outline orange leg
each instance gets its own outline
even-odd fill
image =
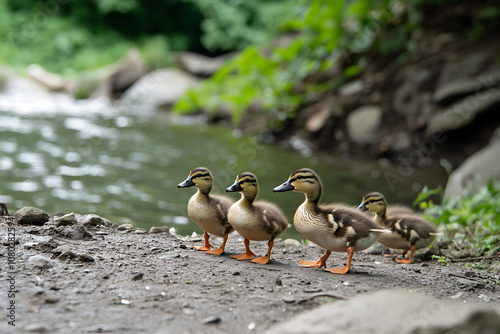
[[[307,267],[325,267],[326,269],[326,262],[329,257],[331,253],[331,251],[330,250],[326,250],[326,252],[316,261],[310,261],[300,260],[298,261],[302,266]]]
[[[226,235],[223,235],[223,242],[220,248],[211,250],[206,252],[208,254],[220,255],[223,254],[228,237],[228,234],[224,234]]]
[[[354,254],[354,248],[355,247],[351,246],[347,248],[348,257],[345,266],[340,268],[330,268],[326,269],[325,267],[325,271],[328,271],[332,273],[339,274],[345,274],[349,272],[350,271],[352,258]]]
[[[389,257],[394,258],[398,256],[397,254],[384,254],[384,257]],[[402,256],[403,259],[406,255],[408,251],[406,250],[402,250],[401,256]]]
[[[249,245],[250,241],[249,240],[245,238],[244,241],[245,248],[245,252],[244,254],[236,255],[232,255],[229,257],[239,260],[252,260],[256,255],[250,250]]]
[[[204,246],[198,247],[192,247],[195,248],[196,250],[203,251],[207,251],[214,247],[209,243],[209,240],[210,236],[206,231],[204,234]]]
[[[415,245],[412,245],[410,249],[410,253],[409,254],[408,259],[404,259],[404,258],[400,260],[396,259],[395,261],[399,263],[410,264],[413,262],[413,258],[415,250]]]
[[[272,240],[268,242],[268,250],[265,256],[254,258],[256,259],[251,260],[251,262],[262,264],[266,264],[269,263],[271,250],[274,244],[274,241]]]

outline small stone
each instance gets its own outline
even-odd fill
[[[77,254],[71,251],[66,251],[62,253],[57,257],[58,259],[63,261],[69,259],[74,258],[78,255]]]
[[[97,324],[87,328],[86,331],[88,333],[109,333],[114,332],[114,330],[113,328],[106,325],[101,324]]]
[[[202,324],[214,324],[219,323],[221,322],[221,318],[217,316],[210,316],[208,317],[207,317],[202,320]]]
[[[186,315],[194,315],[195,313],[195,311],[191,308],[186,307],[182,309],[182,312]]]
[[[94,262],[95,260],[91,255],[83,253],[78,253],[77,255],[76,253],[76,258],[81,261],[84,262]]]
[[[372,143],[376,140],[378,130],[382,119],[382,110],[379,106],[373,105],[366,105],[352,111],[347,115],[346,124],[350,140],[358,144],[367,144]]]
[[[59,255],[65,252],[67,252],[71,250],[69,245],[62,245],[60,246],[55,248],[50,252],[56,255]]]
[[[40,243],[36,242],[26,242],[28,243],[24,243],[22,246],[27,249],[30,249],[35,247]]]
[[[149,233],[153,234],[160,233],[169,233],[170,227],[166,226],[157,227],[155,226],[150,228]]]
[[[301,245],[300,241],[299,241],[295,239],[287,239],[285,240],[284,241],[284,245],[289,246],[301,246]]]
[[[58,302],[59,302],[60,299],[58,297],[51,295],[47,296],[43,299],[43,301],[46,305],[47,304],[54,304]]]
[[[77,219],[74,213],[70,213],[70,214],[63,215],[63,216],[56,219],[55,222],[56,226],[62,226],[73,225],[77,223]]]
[[[297,300],[295,298],[291,296],[286,296],[288,297],[284,297],[283,300],[286,303],[293,303]]]
[[[30,323],[32,324],[28,324],[24,329],[25,332],[36,332],[40,333],[51,332],[51,331],[45,324],[41,323]]]
[[[53,267],[54,265],[53,261],[50,260],[41,255],[34,255],[28,259],[28,262],[34,266],[37,267],[44,269],[47,269]]]
[[[103,226],[110,227],[114,225],[112,222],[107,219],[104,218],[94,214],[89,214],[87,215],[82,216],[80,215],[76,215],[77,220],[79,224],[85,227],[92,226],[97,226],[101,225]]]
[[[359,80],[355,80],[348,83],[344,85],[339,88],[339,94],[342,96],[350,96],[355,95],[362,92],[364,88],[364,83],[360,78]]]
[[[130,230],[134,229],[134,226],[133,225],[129,223],[124,223],[126,224],[123,224],[119,226],[118,226],[117,230],[123,231],[124,230]]]
[[[135,229],[133,233],[136,234],[146,234],[147,232],[146,230],[141,228],[136,228],[138,229]]]
[[[275,281],[275,284],[279,286],[282,286],[283,284],[281,279],[279,278],[278,277]]]
[[[236,271],[231,274],[234,276],[239,276],[242,274],[238,271]]]
[[[25,225],[38,225],[40,226],[45,224],[50,218],[48,214],[42,210],[37,208],[28,206],[29,207],[24,207],[19,210],[14,214],[18,224]]]
[[[139,273],[137,274],[132,277],[132,281],[142,280],[143,279],[144,273]]]

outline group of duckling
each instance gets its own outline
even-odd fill
[[[338,274],[347,274],[350,270],[354,252],[366,249],[377,241],[390,248],[403,250],[403,259],[395,260],[400,263],[412,263],[415,251],[430,245],[438,233],[431,223],[404,207],[389,207],[382,193],[374,192],[366,194],[358,208],[342,204],[323,205],[319,203],[322,192],[322,184],[320,178],[312,169],[302,168],[292,173],[286,182],[274,188],[274,192],[296,191],[305,194],[305,200],[296,210],[293,221],[296,230],[305,238],[325,249],[325,253],[316,261],[298,260],[303,267],[324,267],[326,271]],[[198,190],[190,199],[188,205],[188,215],[204,232],[204,246],[195,248],[218,256],[224,252],[229,233],[235,230],[244,238],[245,253],[230,256],[239,260],[250,260],[255,263],[264,264],[268,263],[274,242],[289,226],[283,212],[275,204],[265,201],[255,201],[258,193],[257,177],[248,171],[237,175],[234,184],[227,188],[226,192],[238,192],[242,195],[240,200],[236,202],[227,197],[210,193],[213,186],[213,179],[209,169],[202,167],[192,169],[187,179],[178,185],[178,188],[194,187]],[[326,262],[332,252],[347,252],[348,256],[345,266],[340,268],[327,268]],[[268,250],[265,256],[257,257],[250,249],[250,241],[268,241]],[[224,238],[220,248],[216,248],[210,244],[210,234]],[[404,258],[409,250],[409,257]]]

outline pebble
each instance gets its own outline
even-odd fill
[[[67,252],[71,250],[71,249],[69,245],[62,245],[60,246],[55,248],[50,252],[56,255],[59,255],[65,252]]]
[[[95,260],[91,255],[83,253],[80,253],[76,254],[77,259],[83,262],[94,262]]]
[[[147,232],[146,230],[141,228],[138,228],[132,233],[137,234],[146,234]]]
[[[57,257],[59,260],[63,260],[63,261],[71,258],[75,258],[77,255],[77,254],[69,250],[62,253]]]
[[[211,316],[207,317],[202,320],[202,324],[215,324],[221,322],[221,318],[217,316]]]
[[[58,226],[62,226],[73,225],[77,223],[77,219],[74,213],[70,213],[56,219],[55,221],[55,225]]]
[[[133,225],[129,223],[124,223],[126,224],[123,224],[119,226],[118,226],[117,230],[123,231],[124,230],[130,230],[134,229],[134,226]]]
[[[28,259],[28,262],[34,266],[37,267],[44,269],[50,268],[54,266],[54,262],[41,255],[34,255]]]
[[[144,273],[139,273],[137,274],[132,277],[132,281],[142,280],[143,279]]]
[[[28,324],[24,329],[25,332],[36,332],[40,333],[51,332],[51,331],[45,324],[41,323],[30,323],[32,324]]]
[[[160,233],[169,233],[170,227],[166,226],[157,227],[155,226],[150,228],[149,233],[153,234]]]
[[[295,298],[291,296],[286,296],[288,297],[284,297],[283,300],[284,302],[289,303],[293,303],[297,300]]]

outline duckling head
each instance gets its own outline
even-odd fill
[[[248,200],[252,201],[256,198],[258,191],[258,186],[257,179],[255,175],[249,172],[244,172],[237,175],[235,182],[231,186],[226,189],[226,192],[240,192],[244,198],[248,199]]]
[[[321,195],[322,189],[322,185],[321,181],[319,177],[312,169],[306,168],[302,168],[292,173],[286,182],[279,186],[273,189],[274,192],[281,192],[293,190],[293,191],[298,192],[304,193],[309,201],[318,202]]]
[[[361,203],[357,208],[363,211],[369,211],[373,213],[380,217],[385,217],[387,204],[385,198],[381,193],[377,192],[373,192],[365,195],[364,196]]]
[[[187,179],[178,185],[178,188],[194,187],[198,189],[203,193],[209,193],[213,185],[213,181],[212,176],[210,172],[207,168],[203,167],[198,167],[191,170]]]

